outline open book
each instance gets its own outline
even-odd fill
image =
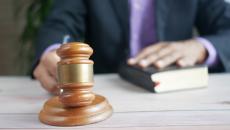
[[[145,69],[142,69],[138,67],[135,67],[124,64],[120,66],[119,73],[120,77],[136,85],[144,88],[153,92],[159,93],[173,91],[190,89],[207,87],[208,85],[208,68],[205,66],[198,66],[181,68],[174,66],[161,70],[158,70],[153,67],[149,67]]]

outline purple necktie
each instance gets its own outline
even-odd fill
[[[131,53],[130,51],[131,58],[132,57],[138,54],[141,50],[142,49],[147,46],[154,43],[156,39],[155,38],[155,34],[154,7],[154,0],[129,0],[130,6],[130,49]]]

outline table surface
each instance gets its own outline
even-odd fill
[[[180,129],[183,130],[200,129],[198,128],[210,130],[216,129],[218,130],[223,129],[230,130],[230,74],[211,74],[209,77],[209,84],[208,88],[158,94],[154,94],[136,86],[121,80],[117,74],[109,74],[105,75],[95,75],[95,81],[94,92],[105,96],[114,108],[114,112],[111,118],[99,123],[84,126],[70,127],[58,127],[45,125],[39,122],[38,118],[38,114],[46,100],[52,96],[43,90],[38,82],[27,77],[0,77],[0,129],[70,129],[93,130],[102,130],[106,129],[115,130],[115,129],[122,130],[130,129],[137,130],[135,129],[148,130],[156,129],[163,130],[176,130]]]

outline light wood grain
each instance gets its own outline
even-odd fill
[[[123,128],[148,127],[171,127],[169,126],[178,127],[187,127],[192,126],[196,127],[205,126],[229,126],[230,128],[230,111],[222,110],[224,111],[218,110],[220,111],[167,111],[145,112],[123,112],[119,113],[119,112],[115,113],[112,118],[102,122],[90,125],[77,127],[70,127],[73,128]],[[44,125],[39,122],[37,118],[37,114],[33,113],[24,113],[19,114],[13,113],[11,114],[1,114],[1,117],[5,119],[4,120],[0,122],[0,126],[3,128],[12,128],[10,129],[21,128],[19,129],[33,128],[37,129],[40,128],[63,128],[61,127],[56,127],[52,126]],[[15,124],[13,125],[8,125],[10,124]]]
[[[145,90],[121,80],[115,73],[110,75],[99,75],[95,76],[95,83],[94,92],[106,96],[112,105],[115,112],[111,118],[103,122],[83,127],[71,127],[71,129],[87,129],[91,130],[104,129],[110,129],[112,130],[117,129],[121,130],[126,129],[130,129],[137,130],[135,129],[147,130],[158,129],[162,130],[175,129],[207,129],[211,130],[218,129],[230,129],[230,74],[220,74],[210,75],[209,86],[205,89],[158,94],[151,93]],[[38,114],[45,100],[51,96],[43,90],[38,82],[31,80],[27,77],[0,77],[0,103],[2,104],[0,108],[0,128],[5,129],[57,129],[68,129],[64,127],[54,127],[41,124],[38,120]]]

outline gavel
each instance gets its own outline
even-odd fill
[[[98,122],[106,119],[111,116],[113,111],[112,107],[109,103],[106,98],[100,95],[97,95],[92,92],[92,88],[94,84],[93,73],[93,66],[94,62],[88,58],[93,54],[93,50],[88,44],[76,42],[71,43],[63,44],[57,51],[58,56],[62,59],[58,62],[57,68],[58,78],[58,86],[60,89],[60,94],[50,99],[44,104],[43,108],[39,114],[40,121],[44,123],[49,125],[60,126],[67,126],[84,125]]]

